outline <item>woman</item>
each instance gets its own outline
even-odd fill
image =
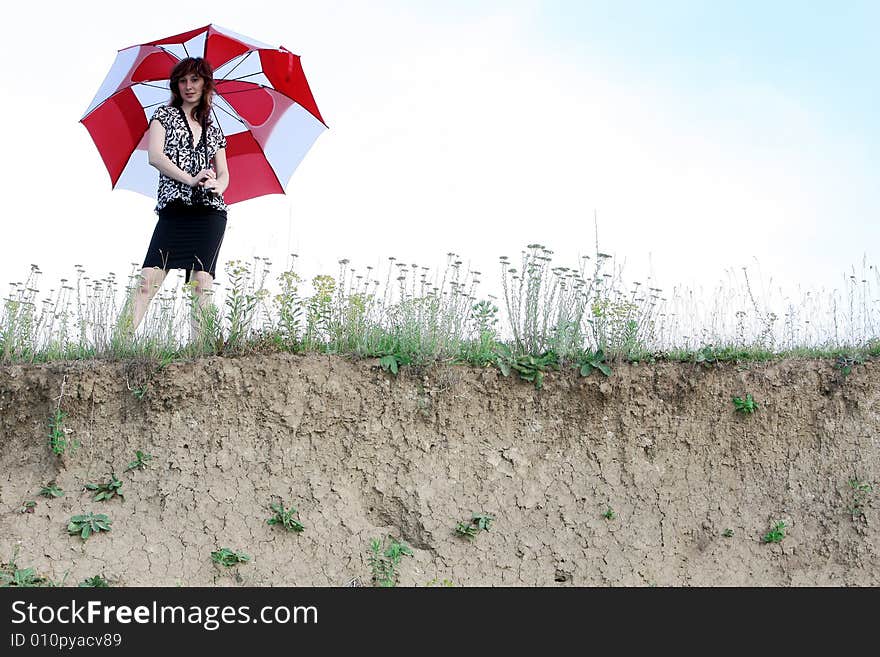
[[[185,58],[175,66],[170,76],[171,104],[157,108],[149,123],[149,163],[160,171],[156,209],[158,220],[142,266],[140,285],[134,293],[131,333],[135,331],[146,313],[148,305],[162,284],[169,269],[185,268],[187,284],[192,279],[199,310],[203,311],[210,299],[216,266],[227,223],[227,208],[222,195],[230,183],[226,157],[226,138],[209,117],[214,92],[213,69],[204,58]],[[194,311],[191,323],[194,336],[198,333],[198,320]],[[216,173],[209,167],[213,157]]]

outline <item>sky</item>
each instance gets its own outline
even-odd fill
[[[554,264],[576,267],[581,255],[595,255],[596,226],[600,250],[611,255],[627,280],[708,290],[744,267],[759,272],[766,284],[812,289],[841,287],[847,274],[877,262],[880,254],[880,128],[877,123],[880,2],[738,2],[545,0],[277,2],[217,0],[211,3],[151,2],[135,15],[114,2],[15,3],[5,8],[0,31],[5,156],[0,162],[6,192],[0,246],[0,288],[25,279],[33,262],[44,272],[40,289],[47,290],[81,264],[92,278],[126,278],[142,261],[156,221],[155,199],[111,187],[108,175],[86,129],[79,122],[121,48],[212,23],[297,53],[328,129],[321,135],[294,174],[284,194],[232,204],[220,262],[268,257],[277,276],[297,253],[296,270],[306,277],[338,273],[343,257],[357,270],[386,271],[389,256],[441,273],[451,252],[467,267],[481,272],[481,291],[498,294],[502,254],[516,262],[527,244],[540,243],[553,251]],[[220,284],[229,279],[218,267]]]

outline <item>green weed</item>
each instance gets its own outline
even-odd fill
[[[222,547],[211,553],[212,562],[228,567],[230,567],[238,563],[246,563],[250,561],[251,557],[245,553],[235,551],[225,547]]]
[[[873,492],[874,487],[871,483],[863,482],[856,478],[852,478],[848,481],[851,491],[851,499],[848,511],[853,520],[861,519],[865,519],[865,511],[870,502],[870,497]]]
[[[848,376],[852,371],[853,367],[857,364],[862,364],[864,361],[862,357],[855,355],[842,354],[837,356],[834,363],[834,367],[840,371],[843,377]]]
[[[19,509],[19,513],[34,513],[36,505],[36,501],[30,500],[24,502]]]
[[[404,556],[412,556],[413,552],[406,544],[397,542],[394,538],[388,537],[390,541],[386,548],[384,540],[376,539],[371,539],[369,561],[371,568],[373,585],[381,587],[395,587],[399,578],[398,567],[401,560]]]
[[[86,484],[85,488],[92,491],[98,491],[93,499],[96,501],[108,501],[116,496],[124,500],[124,495],[121,490],[123,482],[117,478],[111,472],[110,481],[103,483],[90,483]]]
[[[56,485],[54,481],[51,481],[45,486],[40,489],[39,495],[50,498],[56,498],[64,496],[64,491],[58,487]]]
[[[292,506],[286,510],[283,503],[270,503],[270,509],[276,514],[267,520],[267,524],[272,525],[280,525],[285,529],[289,531],[302,532],[304,527],[298,519],[293,516],[298,513],[296,508]]]
[[[599,349],[595,352],[585,352],[578,360],[575,367],[579,369],[580,376],[585,377],[589,375],[594,370],[598,370],[607,377],[611,375],[611,368],[605,362],[605,356],[602,349]]]
[[[602,515],[606,520],[613,520],[617,518],[616,512],[609,506],[606,510]]]
[[[87,588],[103,588],[110,587],[109,582],[101,576],[96,575],[82,581],[82,582],[78,584],[78,587]]]
[[[124,470],[125,472],[137,469],[143,470],[154,457],[139,450],[136,450],[135,455],[135,460],[131,461]]]
[[[495,350],[494,363],[500,370],[504,376],[508,376],[511,370],[516,370],[521,379],[534,383],[536,389],[542,388],[545,373],[550,370],[560,370],[558,355],[552,351],[546,351],[538,356],[528,355],[514,357],[510,348],[505,344],[497,344]]]
[[[436,577],[425,584],[426,587],[453,587],[455,586],[452,580],[446,579],[438,580]]]
[[[95,514],[90,512],[89,514],[77,515],[70,518],[67,529],[69,534],[79,534],[83,540],[87,540],[92,534],[111,531],[111,527],[112,521],[104,514]]]
[[[473,540],[480,531],[488,531],[493,520],[495,520],[494,516],[483,513],[474,513],[468,523],[464,521],[457,523],[455,530],[457,535]]]
[[[749,392],[744,399],[740,397],[733,397],[732,400],[736,411],[746,414],[754,413],[758,409],[758,405],[753,399],[751,394]]]
[[[67,435],[73,431],[68,428],[64,427],[64,420],[68,415],[59,409],[55,410],[53,415],[49,421],[49,445],[53,453],[57,456],[64,456],[66,452],[72,455],[80,445],[75,439],[68,440]]]
[[[37,575],[34,568],[19,568],[16,562],[19,547],[15,546],[12,557],[8,563],[0,564],[0,588],[15,587],[39,587],[50,586],[51,584],[47,578]]]
[[[785,531],[786,526],[783,521],[779,521],[773,526],[774,527],[761,538],[764,543],[777,543],[782,541],[785,536]]]
[[[722,534],[724,537],[729,538],[734,536],[734,530],[730,528],[726,528]]]

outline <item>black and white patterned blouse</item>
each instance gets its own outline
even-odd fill
[[[197,144],[193,144],[194,139],[191,129],[182,109],[170,106],[159,106],[154,113],[150,120],[158,120],[165,129],[164,154],[182,170],[191,175],[195,175],[202,169],[207,168],[204,140],[207,133],[208,160],[212,159],[216,151],[227,146],[226,139],[214,121],[209,125]],[[187,205],[203,205],[226,212],[227,208],[221,194],[209,195],[197,186],[195,188],[166,176],[160,172],[158,187],[156,213],[177,198]]]

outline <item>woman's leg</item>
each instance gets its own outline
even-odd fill
[[[204,332],[210,316],[213,296],[213,277],[206,271],[191,271],[190,284],[193,284],[193,290],[196,300],[191,317],[191,324],[193,339],[199,341],[205,337]]]
[[[142,268],[140,283],[134,294],[133,302],[132,334],[135,332],[143,318],[150,302],[161,286],[166,276],[167,272],[159,267]]]

